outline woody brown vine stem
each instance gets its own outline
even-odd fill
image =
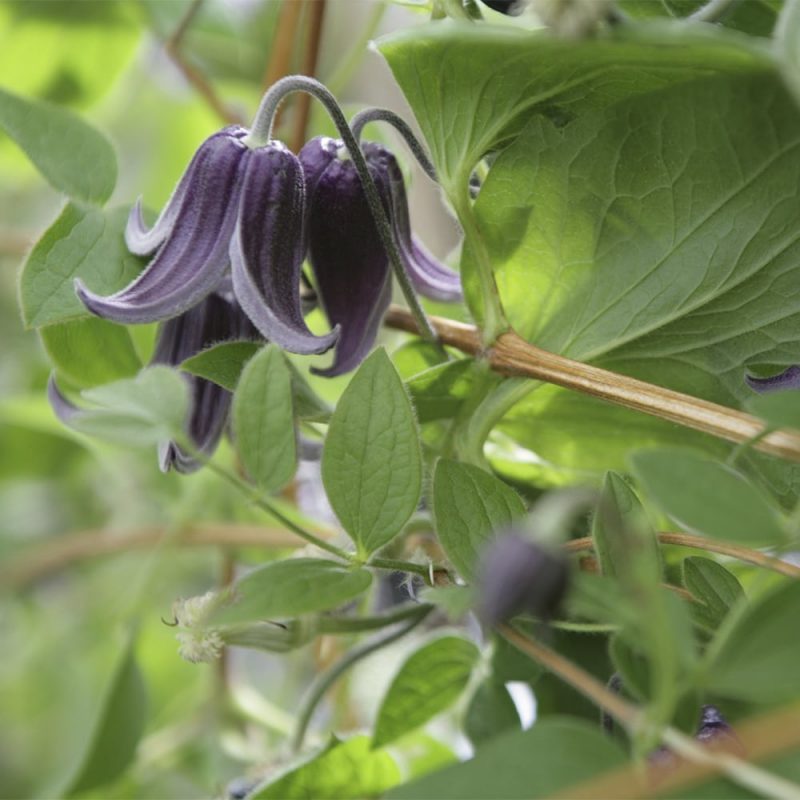
[[[751,441],[762,434],[766,428],[764,422],[752,415],[548,352],[527,342],[512,331],[500,335],[491,347],[483,351],[478,329],[474,326],[439,317],[430,317],[430,321],[442,343],[472,355],[483,355],[493,370],[508,377],[525,377],[550,383],[586,394],[617,405],[644,413],[738,444]],[[751,445],[754,449],[795,462],[800,462],[800,432],[782,429],[768,433]],[[385,320],[387,326],[412,333],[419,333],[410,313],[401,307],[391,306]]]

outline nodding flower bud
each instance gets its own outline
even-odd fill
[[[210,662],[218,658],[224,646],[237,646],[274,652],[286,652],[304,645],[313,638],[317,630],[316,619],[312,617],[281,622],[258,621],[229,624],[214,624],[211,620],[216,612],[231,601],[230,591],[210,591],[201,596],[176,600],[173,606],[174,625],[179,628],[176,637],[180,644],[179,655],[192,663]]]
[[[479,614],[486,624],[493,626],[500,624],[521,613],[528,613],[542,620],[551,619],[558,610],[567,590],[569,577],[568,564],[564,556],[549,551],[522,535],[512,531],[500,535],[489,544],[482,556],[479,572]]]

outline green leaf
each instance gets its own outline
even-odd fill
[[[248,795],[248,800],[345,800],[359,800],[376,797],[400,782],[401,776],[398,766],[387,752],[371,750],[369,736],[355,736],[341,743],[335,740],[316,755],[299,766],[291,768],[278,777],[255,789],[253,793]]]
[[[144,731],[147,715],[146,705],[147,699],[144,681],[135,659],[132,637],[122,652],[109,682],[104,691],[100,709],[94,721],[91,735],[84,753],[77,763],[73,774],[56,796],[73,796],[107,784],[122,774],[133,759],[139,741]]]
[[[498,529],[505,528],[526,512],[520,497],[509,487],[496,477],[476,467],[442,458],[436,465],[433,486],[434,509],[438,538],[447,556],[466,580],[473,581],[479,555]]]
[[[516,707],[505,685],[491,681],[482,682],[470,701],[465,721],[465,732],[475,748],[481,746],[503,733],[513,730],[519,730],[521,725]]]
[[[295,558],[269,563],[250,572],[236,581],[233,587],[233,603],[222,607],[213,614],[211,620],[215,624],[233,624],[268,619],[296,617],[305,614],[335,608],[357,596],[367,589],[371,582],[371,572],[362,568],[354,568],[328,560],[312,558]]]
[[[81,396],[94,407],[76,412],[69,420],[69,426],[82,433],[133,446],[146,446],[181,435],[189,406],[188,388],[185,381],[174,371],[161,365],[143,369],[136,378],[117,381],[113,383],[83,391]]]
[[[548,797],[569,786],[625,763],[626,757],[618,745],[600,732],[596,723],[592,725],[565,718],[554,717],[538,721],[530,730],[503,735],[485,744],[471,760],[447,768],[414,782],[401,786],[386,795],[392,800],[484,800],[494,798],[527,800]]]
[[[76,200],[102,205],[110,197],[116,182],[117,169],[114,151],[107,139],[72,112],[54,105],[19,97],[0,88],[0,127],[22,148],[45,179],[57,190]]]
[[[142,366],[127,328],[96,317],[47,326],[39,330],[43,345],[55,368],[74,385],[81,388],[96,386],[119,379],[136,375]]]
[[[610,471],[606,477],[597,511],[594,517],[592,528],[592,537],[601,572],[605,575],[618,577],[630,586],[657,583],[661,577],[661,563],[660,552],[655,532],[648,523],[638,498],[621,476]]]
[[[394,678],[380,707],[373,737],[373,747],[378,748],[419,727],[454,703],[466,687],[480,653],[474,644],[458,636],[441,636],[420,648],[405,661]]]
[[[407,386],[413,400],[419,422],[424,423],[444,418],[450,418],[455,416],[464,400],[468,397],[474,385],[473,362],[467,358],[431,367],[407,380]]]
[[[647,494],[682,528],[711,538],[763,546],[785,541],[786,536],[778,514],[757,489],[740,474],[731,468],[690,451],[666,448],[640,451],[631,456],[631,466]]]
[[[392,353],[392,360],[402,379],[407,380],[421,372],[443,362],[445,358],[440,347],[420,339],[414,339],[407,342]]]
[[[20,284],[20,296],[24,322],[27,327],[35,327],[89,317],[89,313],[80,302],[74,292],[74,278],[81,277],[90,289],[104,295],[111,294],[126,285],[137,276],[144,262],[128,252],[124,242],[123,234],[128,214],[127,210],[119,208],[106,211],[84,208],[68,203],[59,217],[36,244],[24,264]]]
[[[682,561],[683,584],[703,605],[698,609],[694,603],[691,607],[694,620],[710,631],[715,632],[732,606],[744,597],[744,591],[737,578],[721,564],[708,558],[698,557],[688,557]]]
[[[757,703],[775,703],[797,698],[800,687],[798,668],[800,661],[800,638],[797,634],[797,622],[800,617],[800,582],[794,581],[780,586],[751,606],[730,633],[723,626],[719,634],[725,636],[724,643],[706,674],[706,683],[709,689],[721,695]]]
[[[232,413],[234,437],[237,449],[245,469],[258,487],[266,491],[274,491],[286,484],[294,475],[297,466],[296,437],[293,414],[290,370],[281,349],[276,344],[269,344],[249,361],[243,371],[234,396]]]
[[[248,362],[262,347],[264,343],[249,341],[229,341],[212,346],[185,360],[179,367],[183,370],[211,381],[231,391],[235,391],[243,371]],[[330,407],[312,390],[304,376],[291,360],[286,359],[290,373],[295,415],[301,419],[326,422],[330,415]]]
[[[581,112],[713,72],[725,70],[735,74],[764,69],[771,63],[766,49],[758,48],[747,39],[703,26],[701,30],[667,24],[630,27],[630,30],[579,42],[558,39],[541,32],[528,32],[517,29],[468,25],[434,25],[421,30],[408,30],[383,38],[378,45],[414,111],[446,189],[459,176],[468,175],[479,158],[519,132],[534,115],[543,115],[562,127]]]
[[[790,427],[800,429],[800,394],[794,390],[787,390],[753,397],[747,401],[746,406],[751,413],[763,419],[772,427]]]
[[[747,368],[771,364],[775,369],[800,361],[800,296],[789,289],[800,281],[800,239],[795,222],[800,215],[800,198],[794,190],[800,177],[800,154],[794,144],[800,125],[800,113],[774,73],[736,77],[710,77],[632,98],[580,117],[561,129],[539,116],[495,160],[474,206],[475,214],[510,322],[519,333],[542,348],[729,406],[738,406],[753,394],[743,380]],[[568,397],[567,392],[548,388],[536,389],[507,416],[502,427],[544,461],[576,471],[599,466],[623,468],[624,448],[686,441],[715,453],[713,440],[630,411],[606,410],[599,401]],[[467,247],[462,271],[476,257]],[[518,385],[518,398],[532,384]]]
[[[251,341],[227,341],[208,348],[182,362],[180,368],[185,371],[213,382],[232,392],[235,391],[242,372],[248,362],[261,348],[262,343]]]
[[[633,698],[640,702],[645,702],[651,693],[651,677],[648,661],[638,648],[634,648],[623,636],[616,635],[611,638],[609,644],[609,652],[615,671],[619,673],[625,687]]]
[[[322,458],[322,478],[330,502],[343,527],[355,542],[361,555],[365,556],[383,546],[397,534],[416,508],[421,491],[422,463],[418,431],[411,404],[396,370],[383,349],[378,349],[363,363],[343,394],[331,419]]]
[[[794,95],[796,103],[800,104],[800,2],[796,0],[785,0],[779,16],[775,31],[775,48],[778,55],[782,73],[786,81],[787,85]]]

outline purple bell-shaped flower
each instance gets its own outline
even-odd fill
[[[341,140],[318,136],[306,144],[299,155],[305,175],[307,199],[309,259],[313,270],[320,301],[331,325],[341,327],[332,366],[317,373],[328,376],[343,374],[356,367],[372,347],[384,314],[391,300],[391,274],[388,256],[383,246],[357,172]],[[362,151],[387,216],[406,271],[415,289],[422,294],[433,299],[446,301],[459,300],[462,296],[459,276],[435,260],[411,234],[408,206],[402,174],[394,156],[378,143],[363,143]]]
[[[271,141],[262,147],[252,148],[245,141],[247,130],[233,125],[209,137],[199,148],[173,194],[151,229],[144,224],[139,202],[134,205],[126,229],[126,243],[131,251],[140,255],[155,254],[145,269],[129,286],[106,298],[98,295],[76,280],[76,292],[87,308],[96,315],[119,323],[142,323],[167,320],[187,312],[224,284],[230,268],[235,299],[263,336],[293,353],[322,353],[334,345],[339,332],[335,329],[321,337],[313,334],[304,323],[300,297],[300,278],[305,249],[305,185],[300,161],[281,142]]]

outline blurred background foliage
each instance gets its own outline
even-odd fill
[[[39,233],[57,216],[63,201],[41,178],[10,138],[0,134],[0,589],[0,632],[4,653],[0,663],[0,797],[52,796],[72,785],[78,796],[177,798],[222,795],[225,784],[270,754],[291,729],[291,712],[313,673],[335,655],[316,646],[283,657],[239,652],[218,669],[181,661],[168,620],[173,599],[202,593],[229,577],[232,561],[216,547],[152,546],[152,536],[199,526],[263,524],[265,519],[206,471],[188,477],[157,472],[155,453],[111,447],[72,434],[55,420],[44,396],[50,365],[35,331],[24,331],[17,306],[16,277],[22,260]],[[199,73],[229,118],[248,121],[258,104],[275,46],[281,0],[130,0],[6,0],[0,4],[0,85],[9,91],[72,108],[105,132],[114,143],[121,173],[110,205],[129,205],[140,193],[152,209],[163,204],[198,144],[226,121],[191,77]],[[421,21],[411,8],[387,7],[377,0],[339,0],[328,4],[316,73],[348,103],[398,104],[398,95],[380,58],[364,46],[374,34]],[[92,790],[92,780],[77,776],[85,757],[98,733],[98,716],[125,651],[124,640],[136,630],[136,658],[143,682],[131,693],[145,729],[133,765],[122,777]],[[91,558],[91,546],[74,561],[62,542],[102,531],[123,540],[132,535],[151,537],[151,546]],[[416,210],[433,249],[445,253],[455,241],[454,226],[444,217]],[[366,720],[383,687],[361,681],[365,698],[341,706],[345,731]],[[306,2],[286,71],[301,70],[309,7]],[[108,751],[132,752],[124,737],[136,731],[100,731],[111,738]],[[189,12],[194,14],[177,51],[169,44]],[[346,381],[319,382],[318,390],[334,398]],[[145,330],[136,341],[146,359],[152,344],[152,330]],[[261,549],[237,553],[243,562],[273,557]],[[328,128],[316,110],[307,129],[309,136]],[[420,185],[419,203],[436,204],[436,190]],[[232,694],[220,692],[223,684],[236,687]],[[292,122],[292,109],[283,117],[288,128]]]

